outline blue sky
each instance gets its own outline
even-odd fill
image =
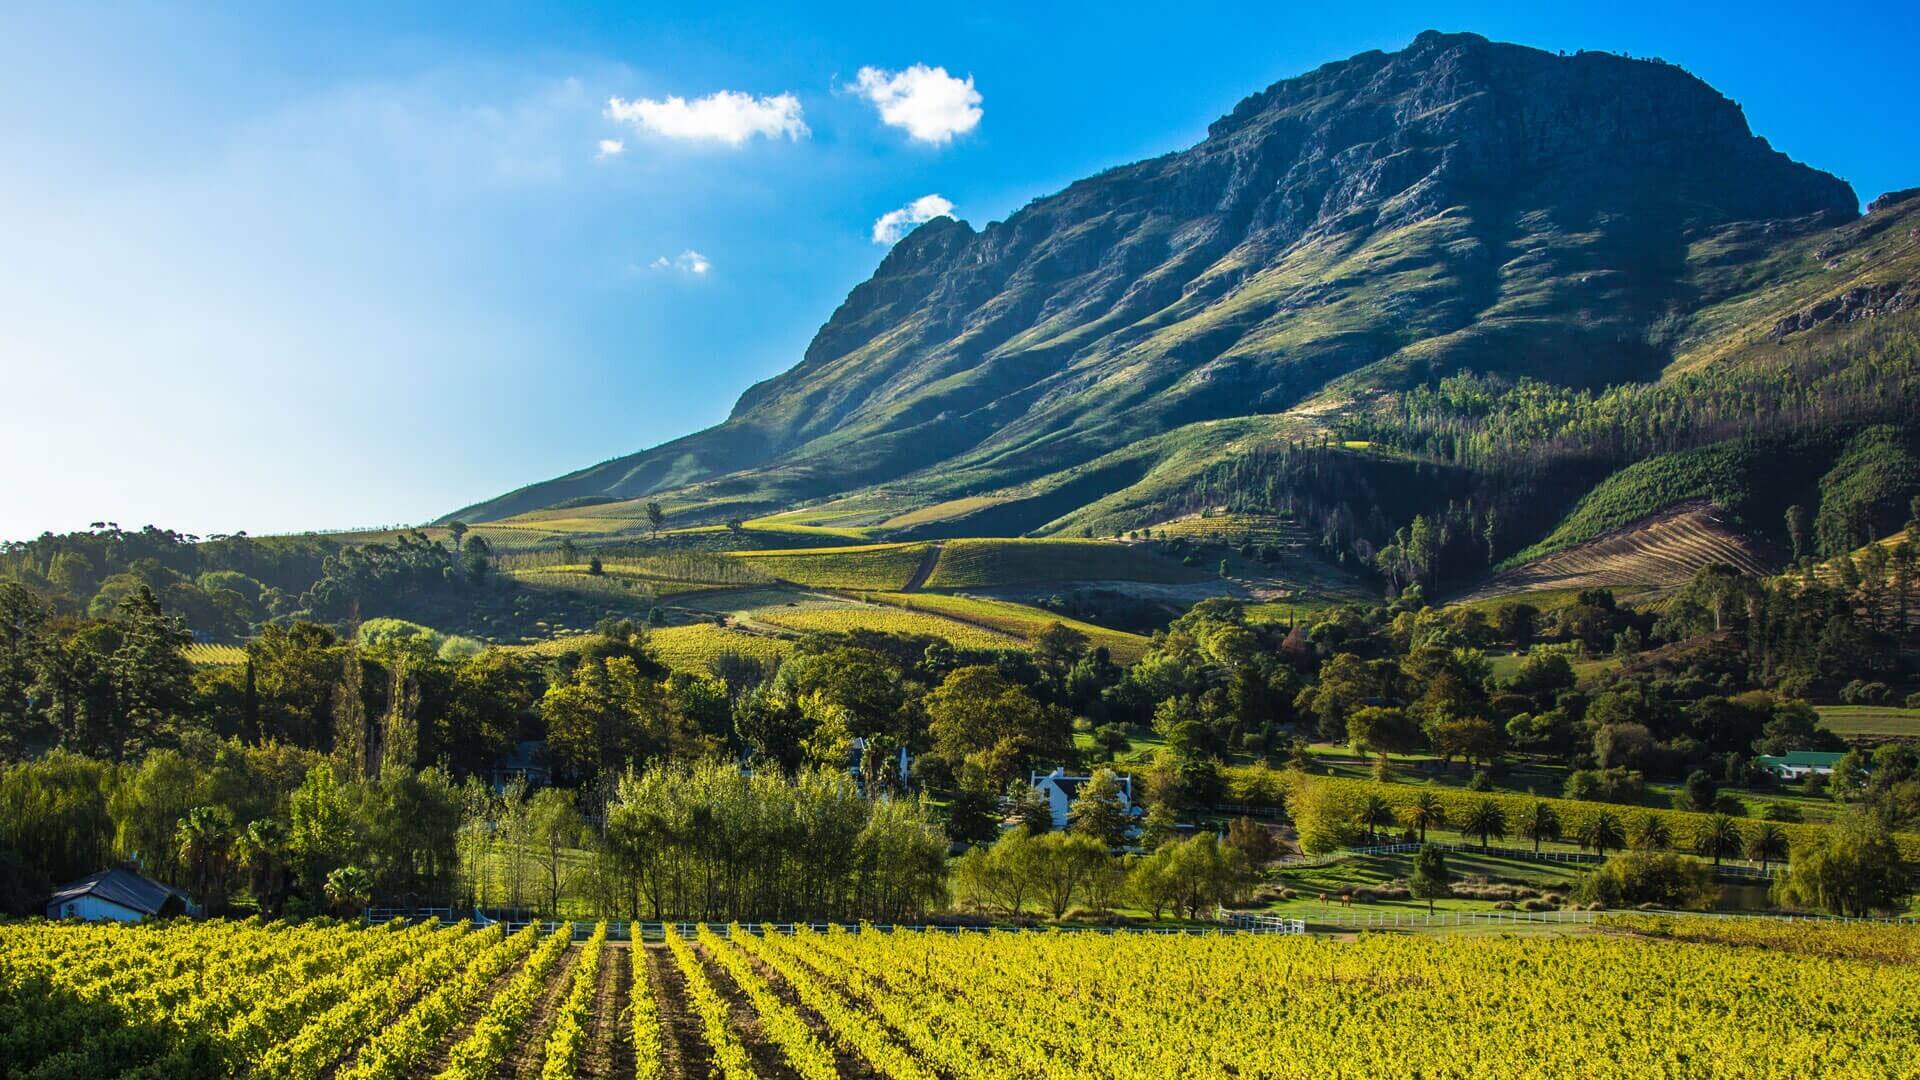
[[[1215,4],[955,7],[740,5],[91,5],[11,3],[0,10],[0,341],[0,538],[109,520],[198,531],[277,531],[423,521],[468,502],[718,422],[741,389],[796,362],[813,332],[884,254],[875,226],[889,212],[943,207],[979,226],[1095,170],[1189,145],[1240,98],[1276,80],[1368,48],[1398,49],[1421,29],[1468,30],[1550,49],[1603,49],[1677,61],[1743,104],[1754,128],[1787,153],[1849,179],[1863,198],[1920,182],[1910,56],[1920,14],[1900,2],[1810,10],[1804,5]]]

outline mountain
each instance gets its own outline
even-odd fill
[[[1326,438],[1343,417],[1460,371],[1510,381],[1529,376],[1571,390],[1656,382],[1750,340],[1753,317],[1789,318],[1779,305],[1832,303],[1876,310],[1902,307],[1894,294],[1806,298],[1816,248],[1860,219],[1858,197],[1844,181],[1789,159],[1752,132],[1740,107],[1676,65],[1599,53],[1563,55],[1430,30],[1397,53],[1368,52],[1277,83],[1243,101],[1192,148],[1094,175],[982,229],[940,218],[906,236],[832,314],[793,369],[748,389],[722,425],[508,494],[450,514],[470,522],[569,515],[632,521],[635,499],[658,496],[680,520],[721,520],[835,499],[844,512],[923,533],[1052,531],[1147,524],[1170,509],[1166,494],[1223,461],[1264,445]]]

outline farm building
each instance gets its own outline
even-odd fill
[[[1786,754],[1777,756],[1767,755],[1755,756],[1754,762],[1773,771],[1779,777],[1789,780],[1801,779],[1810,774],[1828,775],[1843,755],[1835,752],[1791,751]]]
[[[138,922],[147,918],[198,914],[200,909],[185,892],[126,869],[114,868],[101,871],[63,886],[53,893],[46,906],[46,917],[58,919],[73,918],[88,921]]]
[[[1091,776],[1072,776],[1065,774],[1064,769],[1057,767],[1048,774],[1032,773],[1030,784],[1048,798],[1054,830],[1062,830],[1067,827],[1069,810],[1082,787],[1091,780]],[[1131,815],[1138,816],[1145,812],[1133,800],[1132,778],[1130,774],[1119,775],[1123,806]]]
[[[489,784],[496,793],[503,792],[517,781],[524,781],[529,790],[550,786],[552,782],[551,768],[546,764],[546,743],[540,739],[517,742],[513,748],[496,760],[488,770]]]

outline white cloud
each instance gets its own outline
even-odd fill
[[[949,75],[945,68],[916,64],[895,74],[872,66],[859,69],[855,90],[877,108],[885,124],[904,129],[915,140],[941,145],[977,126],[982,117],[981,98],[970,75],[964,80]]]
[[[938,217],[950,216],[954,207],[950,201],[938,194],[930,194],[921,197],[905,206],[882,215],[873,225],[872,238],[875,243],[890,245],[901,239],[915,226]]]
[[[713,265],[707,257],[693,249],[688,249],[673,258],[662,256],[658,257],[650,264],[650,268],[656,270],[677,270],[681,272],[696,275],[706,275]]]
[[[691,101],[672,95],[663,100],[610,98],[604,112],[607,117],[668,138],[719,141],[736,148],[755,136],[796,140],[809,136],[798,98],[790,93],[758,98],[744,92],[724,90]]]
[[[603,138],[598,141],[598,148],[597,157],[603,159],[617,156],[624,152],[625,147],[623,140]]]

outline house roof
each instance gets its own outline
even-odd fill
[[[90,895],[148,915],[160,915],[169,899],[178,899],[183,906],[192,907],[192,900],[185,892],[125,869],[112,867],[67,884],[56,890],[49,899],[50,906]]]
[[[539,740],[520,741],[499,757],[492,765],[492,769],[497,772],[537,772],[544,773],[548,771],[545,759],[546,743]]]
[[[1757,762],[1770,765],[1831,767],[1839,761],[1843,754],[1838,752],[1801,751],[1797,750],[1781,755],[1762,755],[1755,758]]]

